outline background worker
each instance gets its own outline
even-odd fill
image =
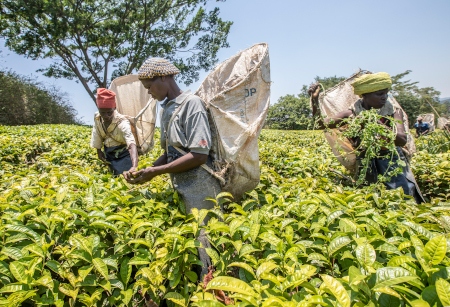
[[[138,154],[134,136],[133,136],[130,123],[124,116],[116,111],[116,106],[115,93],[105,88],[99,88],[97,91],[96,103],[99,111],[95,114],[90,146],[97,149],[97,154],[99,159],[108,164],[114,175],[119,175],[128,171],[132,172],[136,170],[138,165]],[[103,146],[104,152],[102,150]]]
[[[394,118],[396,127],[395,143],[398,155],[388,151],[378,152],[378,157],[371,160],[365,178],[367,183],[376,183],[378,180],[378,174],[384,175],[400,166],[399,161],[400,159],[405,162],[405,166],[401,166],[402,173],[390,177],[388,182],[383,182],[388,189],[395,189],[401,186],[405,193],[414,197],[417,203],[424,202],[422,195],[407,161],[401,148],[406,145],[407,137],[403,123],[403,111],[390,103],[388,99],[388,93],[393,83],[388,73],[381,72],[374,74],[365,74],[355,79],[352,84],[355,95],[362,97],[356,101],[350,109],[340,112],[333,117],[329,117],[324,119],[319,119],[319,125],[323,128],[336,128],[347,118],[355,117],[367,110],[374,109],[378,109],[378,114],[386,118]],[[312,101],[313,117],[320,116],[320,112],[318,108],[320,87],[317,83],[310,86],[308,92],[311,96]],[[357,158],[358,168],[358,172],[361,171],[360,164],[365,152],[361,152]],[[380,123],[388,128],[391,121],[388,120],[384,123]],[[359,140],[353,140],[357,145]]]
[[[430,131],[430,127],[429,123],[425,122],[423,122],[423,117],[419,116],[418,118],[417,116],[417,121],[414,125],[414,127],[416,130],[416,137],[419,137],[428,134]]]
[[[214,208],[214,202],[204,199],[208,197],[214,198],[221,192],[220,182],[200,166],[204,164],[213,165],[210,155],[212,136],[205,103],[197,96],[188,91],[181,91],[173,76],[181,72],[173,64],[163,58],[148,58],[138,71],[139,79],[152,97],[162,102],[161,130],[161,146],[164,152],[150,167],[131,173],[126,174],[125,178],[130,183],[136,184],[146,182],[161,174],[169,173],[174,188],[182,198],[186,208],[186,212],[190,213],[193,208],[202,209],[210,209]],[[211,266],[211,261],[204,248],[198,248],[199,256],[202,266],[199,272],[200,278],[209,272],[207,267]],[[201,242],[203,247],[211,247],[202,229],[197,239]]]

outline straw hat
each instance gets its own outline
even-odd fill
[[[146,60],[138,70],[138,75],[139,79],[150,79],[158,76],[162,76],[175,75],[181,72],[180,70],[167,60],[162,58],[152,57]]]

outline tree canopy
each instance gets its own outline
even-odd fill
[[[437,120],[438,115],[445,116],[449,116],[449,104],[441,103],[439,99],[440,92],[431,87],[427,87],[421,88],[418,86],[418,82],[413,82],[410,80],[401,80],[408,75],[412,71],[408,70],[405,72],[392,76],[393,84],[391,92],[408,116],[410,124],[413,125],[416,119],[420,114],[433,113]],[[434,111],[435,110],[439,113],[437,115]]]
[[[65,93],[62,93],[58,88],[52,87],[46,87],[32,79],[17,74],[13,72],[6,72],[0,71],[0,124],[5,125],[19,125],[42,124],[80,124],[80,121],[76,118],[77,112],[72,106]]]
[[[307,92],[309,86],[303,85],[301,93],[296,96],[294,95],[286,95],[279,98],[277,103],[273,105],[269,108],[268,114],[266,122],[266,127],[273,129],[290,130],[305,130],[312,129],[313,125],[311,115],[312,117],[309,100],[309,96]],[[321,83],[326,89],[332,87],[346,78],[340,77],[335,76],[331,77],[323,78],[317,76],[314,81]]]
[[[222,20],[219,16],[219,8],[215,7],[209,10],[204,7],[209,0],[121,0],[113,1],[91,0],[1,0],[0,5],[0,35],[6,39],[6,46],[15,52],[33,59],[49,58],[54,60],[50,66],[39,70],[49,77],[74,79],[81,83],[95,102],[94,91],[99,87],[107,87],[111,78],[132,73],[150,56],[163,57],[172,61],[181,71],[181,81],[188,84],[198,80],[200,69],[210,70],[217,61],[217,51],[223,47],[228,47],[227,38],[232,22]]]

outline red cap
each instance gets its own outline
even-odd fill
[[[109,90],[105,88],[98,88],[97,91],[97,96],[96,101],[98,109],[99,108],[116,108],[116,102],[115,98],[116,94],[112,91]]]

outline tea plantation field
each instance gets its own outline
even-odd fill
[[[130,186],[121,178],[113,178],[96,158],[95,150],[89,148],[90,128],[78,126],[41,125],[25,127],[0,127],[0,306],[145,306],[144,297],[172,306],[311,306],[450,306],[450,146],[441,146],[446,139],[439,133],[416,140],[418,151],[412,162],[412,168],[428,202],[419,206],[400,190],[386,191],[382,185],[355,189],[347,179],[345,171],[333,156],[321,131],[282,131],[264,130],[260,136],[261,184],[237,204],[226,194],[218,195],[216,209],[185,215],[183,208],[166,175],[141,186]],[[214,277],[205,287],[192,268],[198,262],[195,236],[204,227],[214,248],[207,250],[215,266]],[[139,162],[143,168],[161,154],[158,141],[153,152]],[[199,226],[207,213],[212,217],[206,226]],[[218,209],[221,204],[226,208],[223,212]]]

